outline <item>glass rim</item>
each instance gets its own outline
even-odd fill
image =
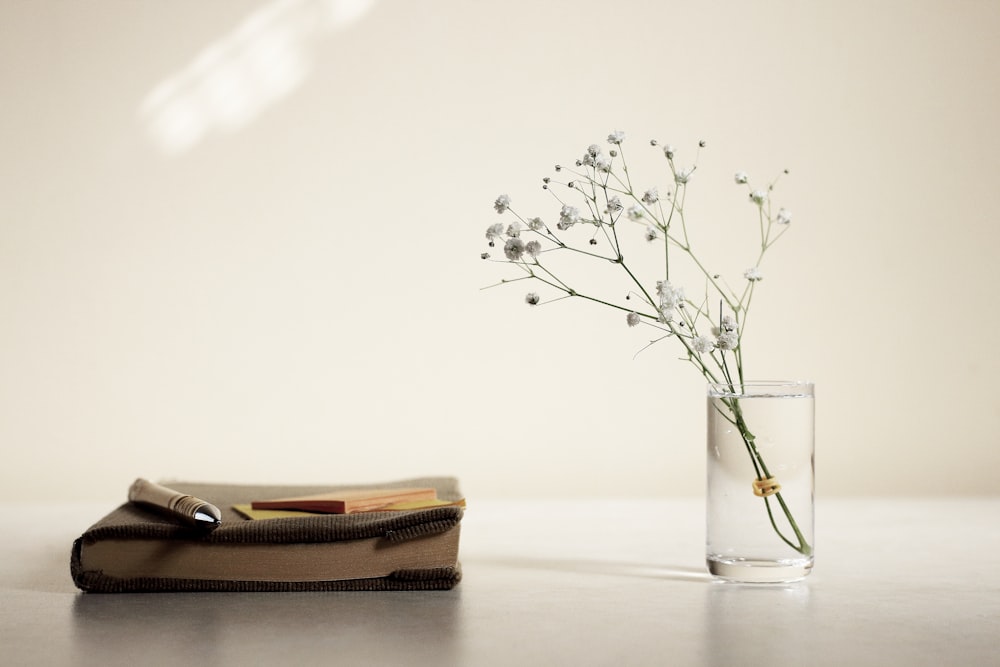
[[[731,382],[708,382],[708,393],[714,396],[739,396],[756,393],[762,390],[772,390],[778,388],[798,389],[812,394],[815,388],[815,383],[810,380],[764,380],[760,381]]]

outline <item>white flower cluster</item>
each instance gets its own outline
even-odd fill
[[[683,288],[674,288],[669,281],[658,281],[656,290],[659,301],[659,319],[661,323],[668,323],[674,321],[676,309],[683,307],[685,297]]]
[[[737,331],[737,323],[734,317],[730,315],[724,315],[721,319],[719,327],[713,328],[713,333],[716,337],[715,343],[718,348],[724,350],[735,350],[739,343],[739,337]]]
[[[714,349],[715,345],[714,341],[709,337],[702,335],[695,335],[691,340],[690,346],[693,351],[700,354],[710,352]]]
[[[591,144],[586,151],[582,159],[578,161],[578,165],[583,165],[594,168],[596,170],[603,173],[610,173],[612,166],[612,162],[610,157],[604,154],[601,147],[596,144]]]
[[[506,212],[510,204],[510,200],[509,196],[505,194],[502,194],[495,199],[494,207],[498,214],[502,214]]]
[[[720,325],[712,329],[713,337],[698,334],[691,337],[689,345],[691,350],[698,354],[710,353],[717,349],[725,351],[735,350],[739,345],[739,336],[737,332],[737,322],[731,315],[724,315],[721,319]]]
[[[579,210],[575,207],[567,205],[563,205],[560,212],[559,222],[557,224],[557,229],[565,231],[581,220]]]
[[[504,253],[508,260],[517,261],[521,259],[525,252],[525,242],[518,237],[511,237],[505,244],[504,249]]]
[[[749,193],[749,198],[751,202],[759,207],[763,207],[767,203],[769,196],[767,191],[760,189],[752,189]],[[775,216],[773,221],[779,225],[786,226],[790,224],[792,219],[791,212],[784,208],[780,208]],[[734,182],[738,185],[749,185],[749,175],[744,171],[737,171],[734,175]]]
[[[687,221],[675,195],[688,185],[698,165],[676,166],[674,146],[662,145],[676,188],[662,196],[657,186],[634,192],[620,148],[625,139],[625,132],[615,131],[606,136],[611,148],[607,150],[593,142],[575,162],[577,169],[556,165],[555,172],[569,174],[564,182],[558,176],[542,178],[545,191],[560,186],[586,202],[579,209],[556,194],[560,207],[554,230],[537,217],[523,217],[511,208],[511,198],[506,194],[498,195],[493,205],[498,214],[510,213],[517,219],[506,226],[498,223],[487,226],[486,237],[492,247],[502,238],[505,259],[521,268],[529,277],[569,296],[581,296],[556,274],[547,254],[543,265],[542,253],[576,252],[624,266],[620,218],[645,226],[643,237],[649,243],[663,243],[667,254],[678,252],[689,255],[720,298],[720,307],[726,306],[732,315],[721,315],[709,332],[702,323],[715,321],[704,305],[687,300],[684,289],[671,283],[668,277],[656,283],[655,297],[649,294],[629,268],[625,269],[636,287],[625,299],[640,298],[642,307],[620,305],[595,296],[586,298],[624,311],[627,326],[634,327],[645,322],[670,336],[683,339],[688,355],[698,355],[700,367],[709,378],[708,359],[699,355],[709,355],[725,374],[726,352],[739,351],[741,336],[737,322],[745,317],[751,287],[763,278],[757,264],[745,270],[743,276],[751,285],[741,294],[728,288],[718,274],[707,271],[694,255],[687,240]],[[732,178],[737,185],[746,186],[750,201],[759,209],[765,249],[791,225],[791,211],[781,207],[772,218],[770,200],[773,184],[755,189],[747,172],[737,171]],[[556,235],[553,230],[566,231],[581,223],[597,230],[587,238],[573,240],[572,234]],[[528,292],[524,301],[533,306],[542,302],[538,292]],[[735,354],[736,364],[741,364],[741,354]],[[659,142],[651,139],[650,146],[660,146]]]
[[[676,170],[675,175],[675,182],[678,184],[687,184],[693,174],[695,167],[691,167],[689,168],[684,168]]]
[[[748,193],[754,227],[760,226],[760,244],[756,262],[742,274],[746,281],[735,289],[696,255],[691,242],[701,235],[690,232],[695,220],[687,213],[684,199],[699,160],[680,165],[673,146],[652,140],[650,146],[661,146],[673,183],[646,189],[635,190],[622,147],[626,133],[617,130],[606,136],[609,147],[591,143],[572,166],[555,165],[555,175],[543,178],[541,187],[559,203],[558,220],[551,226],[513,210],[509,195],[499,195],[492,205],[499,214],[509,214],[515,221],[508,225],[489,224],[485,234],[491,248],[502,244],[504,257],[492,260],[520,273],[520,277],[501,280],[497,285],[526,279],[557,296],[544,301],[538,292],[528,290],[523,299],[531,307],[567,298],[607,306],[624,315],[625,325],[659,332],[649,346],[666,339],[677,340],[687,360],[711,383],[743,381],[744,337],[750,303],[762,275],[759,268],[765,252],[789,229],[792,217],[788,209],[773,206],[774,181],[759,188],[745,171],[736,171],[732,179]],[[611,269],[611,286],[579,289],[572,276],[564,275],[582,263],[582,270],[595,263]],[[690,300],[674,282],[691,280],[684,271],[694,271],[695,284],[704,283],[704,294]],[[725,404],[747,444],[753,440],[734,399]],[[783,540],[802,554],[811,553],[783,502],[783,512],[799,538],[798,548],[770,521]],[[651,291],[652,280],[642,277],[639,268],[656,266],[653,276],[662,278]],[[658,247],[651,249],[642,247],[641,238]],[[757,453],[755,468],[765,469]],[[708,236],[730,238],[725,232]],[[699,155],[706,142],[698,141]]]

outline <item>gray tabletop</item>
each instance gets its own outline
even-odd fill
[[[499,665],[737,665],[744,664],[881,665],[1000,665],[993,644],[1000,628],[1000,499],[821,499],[817,506],[817,565],[806,583],[780,586],[742,586],[711,581],[702,567],[702,502],[695,500],[470,501],[462,534],[463,582],[453,591],[406,593],[204,594],[90,595],[76,592],[68,575],[68,557],[71,540],[111,507],[91,504],[0,507],[6,537],[0,547],[0,663],[15,665],[256,665],[260,664]]]

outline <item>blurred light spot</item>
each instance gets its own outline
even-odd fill
[[[310,50],[312,42],[329,32],[346,28],[360,19],[372,8],[377,0],[274,0],[251,14],[231,32],[205,48],[188,65],[155,86],[141,103],[140,116],[155,144],[166,155],[179,155],[192,149],[212,131],[235,132],[248,126],[271,105],[290,94],[307,79],[311,65]]]
[[[361,18],[370,8],[375,0],[327,0],[329,21],[330,25],[337,27],[345,26]]]

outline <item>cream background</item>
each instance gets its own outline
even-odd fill
[[[615,129],[626,130],[629,155],[649,154],[649,137],[671,142],[688,162],[699,139],[707,140],[689,196],[689,214],[706,226],[752,219],[731,177],[740,168],[762,181],[788,167],[775,198],[794,212],[793,228],[766,262],[746,356],[754,377],[807,377],[817,382],[818,494],[996,493],[1000,408],[990,380],[997,377],[997,213],[1000,209],[1000,3],[970,1],[601,2],[336,0],[173,2],[4,0],[0,10],[0,498],[118,499],[135,476],[253,482],[369,481],[421,474],[458,474],[468,495],[691,495],[702,491],[704,414],[701,378],[665,345],[632,357],[648,338],[610,311],[566,301],[529,310],[521,286],[483,291],[505,268],[480,261],[495,196],[505,191],[525,210],[553,220],[557,211],[538,189],[539,179]],[[742,273],[744,252],[710,227],[724,270]],[[164,99],[188,103],[188,122],[165,123]]]

